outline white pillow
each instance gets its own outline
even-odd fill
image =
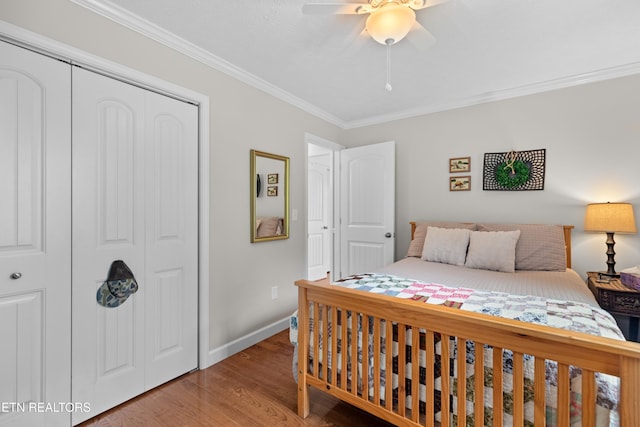
[[[464,266],[471,230],[454,228],[452,229],[433,227],[428,227],[421,259],[428,261]]]
[[[516,245],[520,236],[520,230],[512,231],[497,231],[493,232],[479,231],[473,231],[470,236],[469,246],[465,264],[466,267],[480,269],[493,270],[505,272],[515,272],[515,251]]]

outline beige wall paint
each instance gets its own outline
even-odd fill
[[[634,203],[636,219],[640,218],[640,95],[640,75],[617,79],[464,108],[347,131],[343,141],[352,146],[393,139],[397,145],[396,258],[405,255],[409,240],[408,221],[418,219],[506,222],[557,223],[576,225],[573,235],[573,267],[585,278],[585,271],[606,270],[605,233],[584,233],[583,228],[585,205],[590,202],[623,201]],[[545,191],[505,192],[482,190],[483,153],[535,149],[546,148]],[[471,156],[472,189],[468,192],[450,192],[448,188],[448,158]],[[632,235],[616,235],[616,270],[640,264],[640,234]]]
[[[0,3],[0,19],[74,47],[210,96],[211,157],[210,349],[216,349],[285,317],[298,305],[293,281],[305,275],[305,240],[304,132],[310,133],[349,146],[392,140],[397,144],[396,258],[403,257],[409,242],[408,221],[415,219],[439,219],[517,222],[574,223],[574,267],[580,272],[605,268],[605,235],[582,232],[585,203],[600,201],[630,201],[640,210],[640,175],[636,166],[640,155],[640,75],[501,101],[346,131],[340,129],[279,100],[65,0],[5,0]],[[299,210],[300,220],[291,222],[291,239],[257,244],[249,244],[249,150],[253,148],[291,157],[291,207]],[[547,148],[546,190],[533,192],[482,192],[482,159],[485,152],[534,149]],[[472,191],[449,193],[447,159],[462,156],[472,156]],[[616,237],[618,268],[640,264],[640,235]],[[271,301],[271,286],[279,286],[279,299]]]
[[[330,140],[338,140],[340,129],[303,111],[97,15],[66,0],[3,0],[0,4],[0,19],[78,49],[206,95],[210,97],[211,222],[210,227],[210,349],[216,349],[289,315],[297,305],[297,291],[292,282],[305,276],[306,252],[305,224],[303,220],[305,209],[305,131]],[[250,244],[249,195],[249,149],[255,149],[291,157],[291,176],[290,197],[291,207],[298,210],[300,220],[290,222],[290,240]],[[271,300],[271,286],[279,286],[279,299]]]

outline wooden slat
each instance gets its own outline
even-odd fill
[[[425,382],[427,394],[426,409],[426,427],[433,427],[435,421],[433,416],[434,412],[434,397],[431,391],[435,390],[435,375],[434,371],[435,361],[435,339],[433,331],[426,331],[425,336],[426,362],[426,375]]]
[[[412,388],[411,392],[412,400],[412,419],[415,423],[419,421],[419,389],[420,367],[419,358],[420,350],[419,352],[420,340],[420,329],[415,327],[411,329],[411,335],[412,355],[411,359],[412,363],[412,370],[411,374],[412,380]]]
[[[309,392],[307,383],[307,379],[309,355],[309,329],[308,325],[309,313],[308,314],[309,303],[307,299],[307,291],[303,288],[299,289],[298,302],[298,390],[297,408],[298,415],[302,418],[306,418],[309,414]]]
[[[545,426],[546,422],[546,398],[545,394],[546,384],[546,363],[545,359],[536,356],[534,366],[534,421],[535,425]]]
[[[563,229],[565,241],[565,248],[566,268],[572,268],[572,240],[571,242],[572,234],[572,229],[575,227],[570,225],[564,225]]]
[[[475,347],[474,376],[474,423],[475,427],[480,427],[484,426],[484,350],[484,344],[476,342]]]
[[[336,307],[332,305],[331,310],[332,333],[331,342],[331,365],[332,369],[331,376],[331,384],[336,387],[337,383],[338,363],[337,364],[338,356],[338,340],[339,330],[338,315],[338,311]]]
[[[595,415],[596,395],[595,372],[588,370],[582,370],[582,425],[588,426],[595,425],[596,416]]]
[[[313,352],[314,356],[313,365],[313,376],[319,377],[319,353],[320,355],[319,346],[320,339],[319,336],[319,328],[320,330],[319,315],[320,307],[318,303],[314,301],[313,306]]]
[[[369,400],[369,330],[369,316],[363,313],[361,319],[362,317],[362,343],[361,347],[362,359],[362,371],[361,378],[362,388],[361,395],[364,400]]]
[[[522,353],[514,352],[513,355],[513,423],[514,427],[520,427],[524,426],[524,381],[523,358]]]
[[[398,414],[404,417],[406,414],[406,326],[399,323],[398,328],[397,340],[398,346],[398,367],[397,371],[398,379],[398,401],[397,405]]]
[[[620,425],[626,427],[640,427],[640,418],[638,415],[638,396],[640,396],[640,381],[637,380],[640,378],[640,358],[635,358],[622,356],[616,360],[620,365],[622,378],[620,392]]]
[[[342,338],[341,353],[341,362],[342,370],[341,375],[340,388],[346,391],[348,388],[348,373],[347,375],[348,365],[349,342],[348,335],[348,324],[349,320],[347,314],[347,310],[343,308],[342,313],[341,334]]]
[[[373,344],[374,377],[373,380],[373,400],[376,405],[380,405],[381,372],[382,368],[380,359],[381,355],[381,326],[379,317],[374,317],[373,328],[374,333]]]
[[[558,364],[558,398],[558,410],[557,412],[558,416],[557,425],[560,427],[569,427],[570,423],[570,389],[569,366],[565,364]]]
[[[493,347],[492,363],[493,383],[492,381],[493,399],[493,425],[498,426],[503,425],[503,413],[504,409],[503,402],[503,372],[502,368],[503,362],[503,349],[499,347]]]
[[[449,335],[441,334],[441,388],[442,392],[441,397],[442,419],[442,425],[446,426],[450,426],[450,410],[451,412],[450,397],[451,392],[450,387],[450,370],[451,368],[450,351],[449,345],[450,339]]]
[[[351,394],[357,395],[358,391],[358,380],[357,382],[358,374],[358,327],[359,317],[357,312],[352,311],[351,316],[351,352],[350,356],[351,364]]]
[[[319,329],[319,333],[322,332],[322,370],[321,375],[322,379],[327,380],[328,378],[329,352],[328,338],[329,332],[329,308],[325,304],[322,308],[321,320],[322,324],[322,329]]]
[[[385,406],[388,411],[391,411],[393,407],[392,391],[393,387],[393,344],[393,323],[387,319],[385,322],[385,382],[386,385],[385,390]]]
[[[458,337],[457,342],[457,387],[457,411],[458,421],[457,423],[459,427],[466,427],[466,379],[467,375],[466,368],[466,340]]]

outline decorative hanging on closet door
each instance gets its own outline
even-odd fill
[[[124,303],[130,296],[137,292],[139,287],[135,278],[129,267],[121,260],[115,260],[111,265],[107,279],[98,290],[96,297],[99,304],[105,307],[117,307]]]

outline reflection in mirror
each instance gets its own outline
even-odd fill
[[[289,238],[289,158],[255,150],[250,150],[251,209],[251,243],[283,239]]]

